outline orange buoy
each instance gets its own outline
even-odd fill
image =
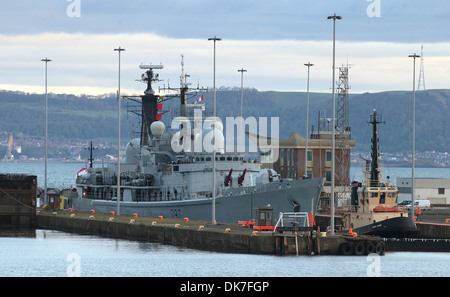
[[[91,209],[90,213],[91,212],[93,215],[95,212],[95,210]]]
[[[189,218],[185,218],[183,219],[187,222],[189,222]]]
[[[162,220],[163,218],[163,216],[159,216],[158,218]]]
[[[115,212],[113,211],[110,212],[111,215],[115,215]]]
[[[138,217],[138,214],[136,213],[133,214],[134,217]]]
[[[69,211],[72,212],[72,208],[69,208]]]
[[[348,232],[349,235],[352,235],[353,234],[353,230],[351,227]]]
[[[446,219],[445,221],[446,223],[450,223],[450,219]]]
[[[357,237],[357,233],[352,233],[352,235],[353,237]]]

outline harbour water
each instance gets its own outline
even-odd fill
[[[403,277],[416,276],[450,276],[450,253],[404,252],[389,252],[382,256],[298,256],[283,257],[255,255],[225,254],[187,249],[153,243],[111,239],[94,236],[84,236],[48,230],[37,230],[30,235],[0,233],[0,276],[6,277],[15,276],[81,276],[85,277],[102,276],[199,277],[312,277],[334,276],[349,277],[380,276],[384,277],[399,276]],[[80,163],[48,163],[48,185],[60,188],[74,186],[74,181],[77,171],[84,165]],[[42,163],[0,163],[0,173],[23,173],[37,175],[39,186],[43,185],[43,177],[44,167]],[[416,168],[416,177],[431,177],[450,178],[450,169],[438,169]],[[395,181],[397,177],[407,177],[412,174],[409,168],[388,168],[384,172]],[[351,179],[360,180],[360,168],[351,168]]]
[[[256,255],[226,254],[194,250],[153,243],[111,239],[94,236],[84,236],[48,230],[36,230],[35,237],[8,237],[0,238],[0,277],[18,276],[53,277],[75,276],[88,277],[101,277],[105,276],[120,277],[287,277],[355,277],[376,276],[389,277],[400,276],[404,277],[415,276],[450,277],[450,253],[437,253],[389,252],[382,256],[288,256],[284,257]]]

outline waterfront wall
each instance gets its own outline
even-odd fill
[[[37,227],[43,229],[59,230],[65,232],[82,234],[87,235],[96,235],[113,238],[117,238],[141,241],[147,241],[195,249],[231,253],[266,254],[274,254],[274,238],[271,236],[253,236],[234,231],[225,234],[225,228],[210,230],[205,229],[200,231],[197,227],[174,227],[174,225],[166,225],[159,223],[155,225],[150,224],[117,222],[113,221],[81,218],[53,215],[41,214],[37,216]]]
[[[37,217],[37,228],[61,231],[86,235],[95,235],[107,237],[152,242],[194,249],[228,253],[275,255],[339,254],[339,245],[346,240],[342,238],[331,238],[307,235],[296,236],[292,233],[284,234],[269,232],[255,232],[251,229],[241,227],[237,225],[206,225],[202,228],[197,224],[191,222],[187,225],[164,224],[165,220],[157,220],[156,225],[151,221],[139,222],[140,218],[131,223],[126,221],[134,220],[121,216],[112,220],[106,216],[101,217],[96,215],[91,219],[87,217],[81,217],[77,214],[72,217],[68,214],[41,213]]]
[[[21,174],[0,174],[0,226],[28,228],[35,228],[36,224],[36,203],[37,181],[37,177]]]
[[[450,224],[442,224],[430,223],[416,222],[416,226],[420,231],[419,237],[421,238],[432,239],[450,239]]]

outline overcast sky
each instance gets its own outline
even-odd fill
[[[311,70],[311,91],[329,92],[332,82],[332,44],[333,22],[326,17],[335,13],[343,17],[336,24],[336,65],[351,64],[349,73],[351,92],[369,92],[391,90],[408,90],[412,88],[412,59],[407,55],[420,52],[423,43],[426,89],[448,88],[450,80],[450,0],[318,0],[314,1],[296,0],[134,0],[128,1],[108,0],[0,0],[0,89],[44,93],[44,64],[41,59],[47,57],[53,60],[49,65],[49,91],[57,93],[91,94],[112,93],[117,90],[118,54],[112,50],[120,46],[126,49],[122,54],[122,88],[125,93],[140,93],[145,86],[135,80],[141,76],[140,63],[164,64],[164,70],[160,70],[161,86],[170,82],[171,87],[179,86],[181,54],[185,56],[185,70],[190,76],[190,82],[212,88],[213,44],[206,39],[215,36],[222,38],[217,44],[217,86],[240,86],[240,74],[237,70],[243,68],[249,71],[244,76],[244,86],[265,90],[293,91],[306,89],[307,61],[314,64]],[[417,81],[420,67],[420,58],[416,64]]]

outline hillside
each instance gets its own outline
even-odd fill
[[[350,94],[349,108],[352,136],[357,142],[357,149],[366,151],[370,149],[370,131],[367,122],[368,117],[375,107],[386,123],[380,127],[380,147],[383,152],[411,151],[412,111],[412,93],[404,91],[392,91],[377,93]],[[105,141],[115,142],[117,137],[117,101],[115,96],[94,97],[50,94],[48,100],[49,126],[49,137],[53,139],[89,141]],[[431,90],[416,92],[416,151],[448,151],[450,147],[449,117],[450,111],[450,90]],[[244,93],[244,117],[280,117],[280,137],[287,138],[291,132],[295,131],[301,135],[305,134],[306,93],[290,92],[260,92],[254,89],[246,89]],[[0,137],[3,144],[9,134],[21,132],[25,137],[44,138],[45,96],[41,94],[31,94],[3,91],[0,94]],[[223,120],[228,116],[240,116],[240,90],[236,88],[221,88],[217,93],[217,113]],[[317,130],[318,111],[331,118],[331,94],[310,93],[310,129],[313,124]],[[125,113],[126,107],[131,101],[123,100],[122,135],[125,141],[133,136],[132,132],[138,131],[139,125],[136,116]],[[205,93],[206,110],[212,110],[213,93]],[[175,99],[165,104],[164,109],[179,102]],[[163,120],[169,125],[168,117],[163,115]]]

